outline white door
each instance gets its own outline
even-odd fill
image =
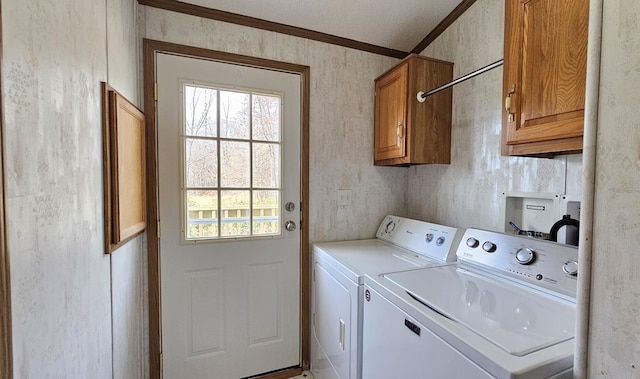
[[[206,60],[159,53],[157,57],[157,92],[160,267],[163,367],[164,379],[240,378],[300,364],[300,232],[300,171],[301,79],[299,75]],[[285,226],[288,220],[295,222],[296,228],[289,232]],[[285,207],[290,202],[295,209]]]

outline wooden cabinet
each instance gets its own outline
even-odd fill
[[[540,156],[581,152],[583,135],[587,48],[588,16],[589,0],[505,0],[505,16],[503,96],[504,104],[502,126],[502,155]]]
[[[451,126],[451,111],[452,89],[447,89],[430,96],[423,102],[417,101],[417,93],[421,91],[426,92],[452,80],[453,70],[452,63],[412,54],[375,80],[374,157],[374,165],[403,165],[435,163],[440,164],[450,164]]]

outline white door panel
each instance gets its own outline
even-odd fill
[[[300,344],[300,238],[299,227],[292,231],[284,230],[285,221],[291,220],[298,224],[300,219],[300,75],[158,53],[157,59],[158,101],[158,162],[163,370],[164,378],[239,378],[300,364]],[[201,148],[199,172],[208,172],[209,178],[193,180],[192,173],[183,167],[185,161],[194,159],[185,128],[185,98],[189,85],[215,89],[219,99],[224,91],[255,94],[273,94],[281,99],[281,136],[279,141],[247,140],[234,134],[225,141],[222,117],[218,116],[216,136],[210,138],[193,137],[194,142],[207,148]],[[257,180],[258,165],[263,163],[267,170],[274,171],[278,180]],[[263,189],[277,199],[265,210],[258,200]],[[266,148],[275,151],[273,162],[264,163],[259,153]],[[284,203],[291,201],[296,205],[294,212],[284,211]],[[239,166],[224,166],[226,160],[237,159]],[[224,143],[237,148],[226,150],[227,156],[220,150]],[[252,159],[249,169],[236,169]],[[218,178],[228,174],[230,185]],[[202,187],[191,189],[191,181]],[[222,238],[229,233],[242,236]],[[269,231],[261,230],[263,220]],[[250,113],[249,122],[254,122],[254,113]],[[246,146],[246,152],[240,151],[237,146]],[[217,107],[223,112],[222,99]]]

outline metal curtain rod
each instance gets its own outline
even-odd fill
[[[426,92],[421,91],[417,93],[417,98],[419,102],[424,102],[427,97],[450,87],[467,80],[472,78],[483,73],[503,65],[504,60],[502,59],[479,69],[456,79],[448,83],[436,88]]]

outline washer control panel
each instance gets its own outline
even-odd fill
[[[579,273],[578,256],[578,249],[574,246],[561,244],[531,237],[476,229],[467,229],[457,250],[456,254],[461,266],[469,264],[498,275],[522,281],[526,284],[562,294],[571,298],[575,298],[577,289],[577,277]]]
[[[434,258],[441,261],[452,262],[456,261],[456,249],[461,240],[463,234],[463,230],[456,228],[423,221],[388,215],[383,220],[376,234],[377,238],[412,251],[422,255]]]

